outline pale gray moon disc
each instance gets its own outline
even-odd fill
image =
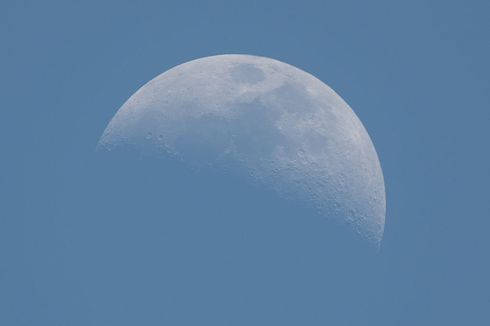
[[[98,149],[131,148],[167,155],[173,155],[193,165],[211,165],[245,174],[249,178],[282,194],[295,196],[319,208],[322,214],[335,220],[346,222],[359,234],[377,244],[382,240],[385,218],[385,192],[383,176],[379,160],[371,139],[359,119],[343,99],[324,83],[310,74],[288,64],[268,58],[248,55],[218,55],[194,60],[175,67],[161,74],[142,87],[127,100],[107,126],[98,144]]]

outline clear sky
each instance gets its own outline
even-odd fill
[[[1,104],[0,133],[0,325],[408,325],[490,325],[489,195],[490,49],[490,5],[483,1],[5,1],[0,4],[0,85]],[[359,116],[373,139],[383,168],[387,192],[387,213],[384,239],[379,253],[352,249],[360,244],[339,242],[307,208],[215,173],[190,172],[175,162],[146,162],[124,158],[108,160],[96,157],[94,149],[100,135],[118,108],[134,91],[156,75],[176,65],[200,57],[225,53],[246,53],[276,58],[312,73],[339,93]]]

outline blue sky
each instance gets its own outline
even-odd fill
[[[490,179],[488,141],[490,82],[489,5],[484,1],[119,1],[102,2],[10,1],[0,4],[0,92],[2,101],[0,125],[2,152],[0,182],[0,325],[299,325],[484,325],[489,323],[490,288],[488,183]],[[380,253],[360,252],[333,240],[335,235],[324,236],[308,209],[216,174],[189,171],[174,162],[143,162],[126,158],[107,160],[95,156],[94,149],[103,129],[123,102],[138,88],[159,73],[193,58],[224,53],[243,53],[267,56],[295,65],[324,81],[343,97],[360,117],[373,139],[383,167],[387,193],[387,214],[384,239]]]

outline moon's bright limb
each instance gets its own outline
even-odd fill
[[[194,164],[211,164],[244,172],[268,186],[284,193],[291,193],[317,205],[324,214],[347,222],[360,234],[378,244],[382,238],[385,219],[385,192],[382,171],[375,149],[363,125],[349,106],[330,88],[314,76],[290,65],[268,58],[246,55],[220,55],[194,60],[175,67],[151,80],[128,99],[108,125],[99,142],[99,148],[132,147],[175,155]]]

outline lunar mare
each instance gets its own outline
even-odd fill
[[[329,87],[314,76],[288,64],[268,58],[246,55],[220,55],[194,60],[175,67],[161,74],[142,87],[127,100],[110,122],[99,141],[98,148],[104,150],[127,148],[176,156],[194,165],[210,165],[243,173],[280,193],[293,195],[313,204],[325,215],[335,220],[347,222],[356,232],[378,245],[382,238],[385,219],[385,189],[380,163],[371,139],[360,121],[347,103]]]

